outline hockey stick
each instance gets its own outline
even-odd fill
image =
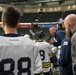
[[[29,30],[32,35],[35,36],[35,34],[31,29]]]

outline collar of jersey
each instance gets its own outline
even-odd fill
[[[4,34],[1,36],[12,37],[19,37],[21,35],[17,34],[9,33],[11,34]]]

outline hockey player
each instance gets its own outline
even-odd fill
[[[30,39],[23,36],[20,36],[17,31],[17,27],[20,15],[20,14],[17,9],[16,9],[12,7],[8,7],[3,11],[2,16],[2,27],[4,31],[4,33],[1,37],[0,35],[0,75],[40,75],[42,71],[42,66],[39,53],[38,54],[38,50],[34,43],[34,41],[33,43],[31,39],[30,41]]]
[[[38,40],[36,43],[37,46],[41,57],[43,70],[43,74],[46,75],[51,75],[50,72],[51,67],[51,63],[50,59],[53,55],[52,50],[52,48],[55,46],[51,45],[44,40],[45,34],[44,35],[43,31],[40,31],[36,33],[36,36]]]

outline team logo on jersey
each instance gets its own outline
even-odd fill
[[[66,41],[62,44],[64,45],[68,45],[68,42]]]

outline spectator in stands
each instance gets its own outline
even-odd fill
[[[61,30],[58,29],[57,25],[50,27],[49,30],[50,34],[54,37],[54,41],[53,44],[54,46],[58,46],[61,45],[62,40],[65,38],[65,31]]]
[[[76,53],[75,55],[75,49],[73,49],[75,47],[73,46],[75,43],[73,42],[76,42],[75,40],[72,40],[72,44],[71,41],[72,35],[74,31],[74,28],[76,24],[76,15],[75,14],[71,14],[67,16],[64,21],[66,32],[66,38],[62,41],[61,46],[61,52],[60,56],[59,65],[63,68],[61,69],[62,75],[73,75],[73,72],[74,70],[74,75],[75,75],[74,67],[75,61],[75,57]],[[72,60],[73,58],[73,71],[72,70]],[[72,51],[72,59],[71,57],[71,53]],[[71,51],[71,46],[72,46],[72,50]],[[75,35],[75,37],[76,37],[76,36]]]
[[[73,75],[76,75],[76,15],[75,14],[72,14],[68,15],[65,19],[65,26],[69,31],[69,36],[72,36],[71,41],[71,51],[72,59],[72,63]]]
[[[73,75],[76,75],[76,23],[75,23],[73,27],[72,33],[73,33],[71,40],[72,45],[70,46],[72,47],[71,50],[72,54],[71,52],[72,58],[72,64],[73,68],[72,66],[73,70]],[[76,22],[76,14],[75,16],[75,20],[74,21]]]

